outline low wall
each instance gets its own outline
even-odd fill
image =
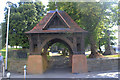
[[[89,72],[100,71],[116,70],[118,70],[118,61],[120,61],[120,58],[104,58],[100,59],[87,59],[88,69]],[[9,59],[9,63],[8,68],[9,71],[14,72],[23,73],[23,66],[27,63],[27,59]],[[119,65],[120,67],[120,64]]]
[[[23,73],[24,68],[25,67],[23,66],[27,64],[27,59],[8,59],[8,71],[12,72]]]
[[[88,69],[88,71],[92,72],[93,71],[103,71],[114,70],[118,70],[118,66],[120,66],[120,64],[117,63],[120,61],[120,58],[100,58],[98,59],[87,59]]]

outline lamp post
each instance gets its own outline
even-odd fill
[[[8,8],[8,17],[7,24],[7,28],[6,41],[6,55],[5,66],[5,70],[7,70],[7,64],[8,52],[8,41],[9,29],[9,23],[10,11],[10,5],[14,4],[13,3],[9,1],[6,3],[6,7]]]

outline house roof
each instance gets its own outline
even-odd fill
[[[74,22],[73,19],[64,11],[49,11],[45,17],[31,30],[27,32],[24,32],[28,34],[35,33],[66,33],[67,32],[71,33],[75,33],[88,32],[84,30],[76,23],[75,24],[75,20]],[[47,28],[47,24],[48,26],[50,22],[51,21],[55,14],[57,14],[62,20],[65,24],[65,25],[69,27],[67,28],[62,28],[61,29],[59,28],[54,29],[56,28],[53,29],[45,29]]]

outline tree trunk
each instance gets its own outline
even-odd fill
[[[99,41],[99,49],[100,53],[103,53],[100,45],[100,39]]]
[[[103,55],[97,52],[97,49],[96,40],[94,40],[94,36],[93,35],[89,36],[89,37],[91,48],[91,55],[90,53],[89,58],[102,58],[103,56]]]
[[[105,47],[105,50],[104,55],[109,55],[113,54],[110,48],[110,45],[108,43]]]
[[[111,52],[110,45],[110,39],[109,35],[110,37],[109,33],[107,39],[108,37],[107,42],[107,44],[105,46],[105,51],[104,55],[110,55],[114,53]]]
[[[96,54],[97,53],[97,49],[96,42],[93,37],[94,36],[90,36],[90,38],[88,39],[90,39],[91,51],[92,54]]]

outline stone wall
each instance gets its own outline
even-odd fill
[[[98,59],[87,59],[88,69],[88,71],[91,71],[89,72],[94,71],[103,71],[114,70],[118,70],[118,66],[120,66],[120,64],[117,63],[120,61],[120,58],[100,58]]]
[[[20,49],[18,50],[9,50],[8,53],[8,58],[27,58],[28,55],[29,57],[29,50],[27,49]]]
[[[8,71],[12,72],[23,73],[24,69],[24,65],[28,64],[27,63],[27,59],[10,59],[9,57],[8,62]]]
[[[118,59],[120,62],[120,58],[110,58],[112,59],[108,58],[103,58],[105,59],[87,59],[88,69],[89,72],[98,71],[103,71],[114,70],[118,70]],[[9,63],[8,68],[9,71],[14,72],[23,73],[23,67],[26,63],[27,65],[27,59],[9,59]],[[119,65],[120,67],[120,64]]]

